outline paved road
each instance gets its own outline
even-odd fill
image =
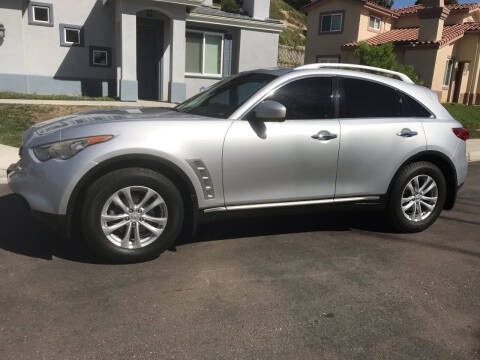
[[[230,220],[202,227],[196,240],[178,247],[178,252],[167,252],[154,262],[117,266],[98,263],[78,245],[62,241],[33,222],[24,203],[13,195],[0,196],[0,359],[332,359],[480,359],[480,163],[471,166],[467,182],[460,194],[455,210],[443,213],[441,219],[429,230],[420,234],[401,235],[390,233],[381,225],[376,225],[377,213],[318,214]],[[8,193],[5,187],[0,187],[0,195]]]

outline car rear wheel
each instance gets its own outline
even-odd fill
[[[421,231],[429,227],[438,217],[444,205],[446,197],[446,183],[444,175],[438,167],[431,163],[422,161],[406,165],[399,173],[392,186],[387,209],[391,224],[398,232],[416,232]]]
[[[184,210],[181,194],[172,182],[163,175],[148,169],[140,168],[127,168],[114,171],[105,175],[93,183],[87,191],[82,213],[82,218],[84,226],[84,236],[94,252],[111,261],[125,263],[143,261],[157,257],[160,253],[173,245],[180,233],[183,224]]]

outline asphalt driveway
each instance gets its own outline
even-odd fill
[[[454,210],[442,213],[440,220],[424,233],[403,235],[391,233],[384,227],[381,215],[373,212],[318,213],[305,215],[261,217],[223,221],[201,227],[198,237],[150,262],[130,265],[110,265],[99,263],[78,244],[62,240],[33,221],[24,202],[0,184],[0,359],[317,359],[480,359],[480,162],[470,166],[470,172]]]

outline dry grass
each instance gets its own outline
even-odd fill
[[[41,122],[49,119],[66,115],[77,112],[99,108],[101,107],[85,106],[41,105],[13,104],[0,104],[0,143],[6,145],[15,146],[17,147],[21,145],[21,137],[24,131],[35,123]]]

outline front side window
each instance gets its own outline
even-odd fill
[[[379,17],[373,16],[371,15],[369,19],[369,28],[380,31],[381,25],[381,20]]]
[[[375,82],[350,78],[342,78],[342,89],[340,109],[339,117],[346,118],[367,118],[390,117],[398,117],[402,116],[402,100],[401,93],[392,88]]]
[[[452,71],[453,65],[453,59],[448,59],[446,62],[446,64],[443,81],[443,86],[449,86],[451,78]]]
[[[187,74],[220,77],[222,73],[223,36],[223,34],[206,32],[188,31],[186,34],[186,54],[185,65]]]
[[[178,105],[174,110],[186,113],[221,118],[227,118],[240,106],[263,87],[277,77],[275,75],[258,73],[252,73],[250,74],[241,75],[221,81],[209,88],[205,91],[198,94]]]
[[[276,90],[268,99],[279,102],[287,108],[286,120],[303,119],[324,119],[333,117],[332,94],[332,79],[328,77],[310,77],[291,82]]]
[[[341,32],[342,29],[343,13],[332,13],[330,14],[322,14],[320,17],[320,32],[322,33],[335,32]]]

